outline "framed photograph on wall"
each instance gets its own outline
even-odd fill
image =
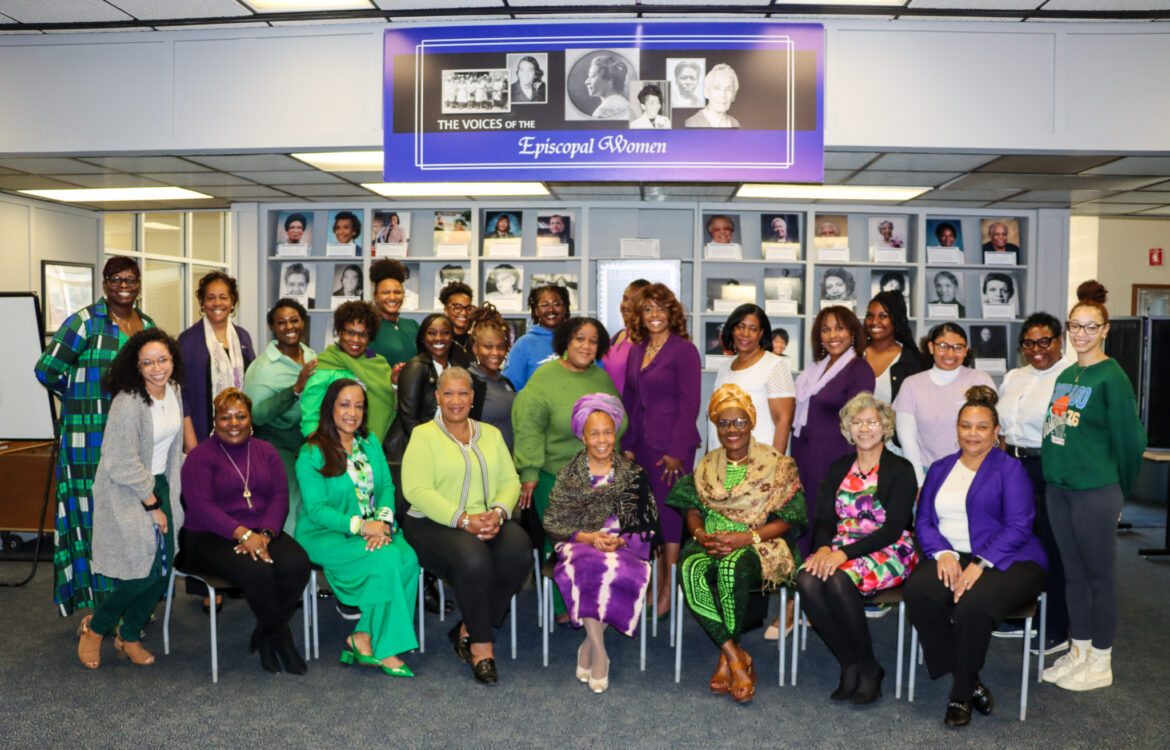
[[[933,264],[938,263],[959,264],[964,262],[962,223],[960,219],[954,218],[944,218],[940,219],[927,219],[926,225],[927,243],[927,262]]]
[[[819,276],[819,305],[818,309],[833,305],[842,305],[855,310],[856,302],[856,281],[852,271],[844,267],[830,266],[822,269],[816,269]]]
[[[68,316],[94,302],[95,284],[95,264],[89,263],[41,260],[41,287],[44,295],[43,308],[45,335],[52,336]]]
[[[361,256],[362,224],[360,210],[347,210],[329,211],[328,218],[331,233],[327,240],[326,255],[336,257]]]
[[[297,261],[281,262],[280,272],[279,296],[293,298],[307,308],[313,308],[316,295],[316,268],[315,264]]]
[[[976,324],[971,327],[971,345],[975,368],[991,373],[1005,373],[1007,369],[1008,353],[1008,331],[1005,325],[996,325]]]
[[[682,286],[682,264],[680,260],[662,260],[640,259],[638,260],[617,260],[599,261],[597,273],[598,285],[598,317],[609,332],[615,333],[623,329],[625,325],[619,309],[623,294],[630,283],[638,279],[644,279],[653,283],[662,283],[674,290],[680,290]],[[691,307],[686,299],[680,299],[686,307]]]
[[[559,211],[557,212],[541,212],[537,214],[537,257],[553,258],[558,257],[571,257],[575,255],[574,245],[575,221],[576,217],[574,211]]]
[[[375,245],[387,244],[396,245],[405,245],[409,242],[411,218],[410,211],[374,211],[372,219],[371,236],[371,243]]]
[[[524,270],[521,264],[500,263],[489,267],[485,267],[485,276],[484,301],[492,303],[500,312],[521,312],[523,308],[523,280]]]
[[[930,284],[927,290],[928,310],[928,318],[967,318],[964,298],[963,273],[946,270],[930,273]]]
[[[531,290],[541,286],[551,285],[564,287],[568,290],[571,310],[579,310],[578,299],[578,274],[572,273],[532,273],[529,278]]]
[[[1019,306],[1018,291],[1018,283],[1014,273],[1004,271],[993,271],[980,274],[980,297],[982,304],[982,313],[984,318],[1017,318]]]
[[[1012,253],[1014,258],[1010,265],[1014,265],[1017,261],[1020,248],[1019,220],[1013,219],[998,219],[980,219],[980,229],[983,253],[985,254],[984,263],[991,264],[1000,264],[999,259],[988,260],[987,254]]]
[[[277,245],[302,245],[308,247],[312,245],[312,227],[313,213],[310,211],[282,212],[278,214],[277,219],[276,237]]]
[[[361,263],[338,263],[333,268],[332,291],[332,298],[331,307],[335,308],[341,302],[362,299],[364,285],[363,272]]]
[[[903,297],[907,308],[907,312],[911,314],[910,289],[911,285],[909,272],[889,269],[872,269],[871,274],[870,300],[878,293],[884,291],[898,291]]]

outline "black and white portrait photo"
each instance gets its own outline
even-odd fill
[[[1015,276],[1011,273],[999,271],[983,273],[980,278],[981,299],[983,306],[983,313],[985,317],[1015,317],[1018,311],[1017,289]]]
[[[544,52],[527,52],[523,53],[511,53],[505,56],[510,82],[510,97],[512,105],[531,104],[542,104],[547,102],[547,84],[545,77],[548,66],[548,55]]]
[[[975,325],[972,329],[971,345],[973,356],[977,359],[1006,359],[1008,355],[1007,332],[1006,327],[994,325]]]
[[[511,111],[509,73],[508,69],[487,69],[483,70],[442,70],[442,114],[481,114],[506,113]]]
[[[670,93],[672,106],[679,109],[688,108],[699,108],[704,106],[703,87],[703,81],[706,74],[706,60],[702,58],[668,58],[666,60],[666,73],[671,89]]]
[[[902,271],[876,269],[871,272],[871,298],[881,291],[896,291],[902,295],[909,311],[910,307],[910,281],[908,272]]]
[[[349,299],[360,299],[362,295],[363,283],[362,264],[353,263],[335,264],[333,272],[333,297],[343,297]]]
[[[419,309],[420,291],[420,264],[416,262],[410,263],[403,263],[406,270],[406,279],[403,285],[404,289],[404,300],[401,309],[403,311],[416,311]]]
[[[945,270],[936,272],[931,275],[928,291],[928,304],[943,304],[956,305],[959,319],[966,317],[965,306],[962,301],[964,297],[963,292],[962,276],[954,272]]]
[[[639,79],[638,49],[604,50],[592,50],[570,49],[565,51],[565,119],[573,121],[580,120],[619,120],[626,121],[630,120],[629,91],[632,82]]]
[[[486,269],[484,301],[492,303],[497,309],[503,312],[516,312],[522,310],[523,280],[523,266],[506,263],[499,263]]]
[[[718,278],[709,278],[706,282],[706,287],[708,298],[708,309],[714,311],[722,311],[722,308],[733,308],[748,302],[757,304],[757,288],[748,279]]]
[[[313,273],[314,268],[313,264],[298,262],[286,262],[281,264],[281,271],[279,293],[279,297],[289,297],[295,299],[308,308],[313,307],[315,295],[315,281]]]
[[[568,289],[570,301],[570,309],[575,310],[579,309],[578,302],[578,289],[579,283],[577,274],[569,273],[533,273],[529,276],[530,290],[542,286],[560,286]]]
[[[761,237],[763,242],[791,243],[800,242],[800,233],[799,220],[797,214],[761,214]]]
[[[734,69],[725,63],[718,63],[709,70],[704,79],[703,92],[706,103],[704,107],[685,121],[685,128],[738,128],[740,123],[730,112],[739,90],[740,85],[738,76]]]
[[[855,279],[852,272],[842,267],[830,266],[821,271],[821,276],[819,286],[819,299],[822,307],[829,305],[842,304],[851,307],[855,304],[856,298]]]
[[[670,129],[672,125],[670,117],[670,108],[667,96],[668,88],[665,81],[650,81],[642,80],[633,82],[630,88],[630,120],[629,129]]]
[[[705,345],[704,351],[708,355],[714,355],[721,356],[735,353],[724,350],[721,339],[722,330],[724,321],[717,321],[704,323]]]
[[[433,308],[440,309],[444,306],[440,300],[440,294],[447,285],[458,282],[466,283],[466,279],[469,272],[468,268],[453,263],[443,264],[443,265],[436,269],[434,283],[434,299]]]
[[[766,268],[764,272],[764,293],[765,301],[794,301],[799,304],[802,299],[802,278],[798,275],[799,271],[787,268]]]

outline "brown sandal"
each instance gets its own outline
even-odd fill
[[[153,654],[143,647],[139,641],[128,642],[124,641],[119,637],[115,637],[115,650],[118,657],[123,659],[127,659],[133,664],[143,666],[150,665],[155,662],[155,658]]]
[[[84,667],[91,669],[97,669],[100,664],[100,653],[103,636],[93,631],[90,625],[93,615],[87,615],[81,621],[77,631],[79,637],[78,656]]]
[[[731,673],[729,663],[726,654],[721,651],[718,666],[709,683],[709,688],[712,693],[720,695],[726,695],[731,693]]]
[[[754,698],[756,680],[754,668],[750,657],[745,653],[746,662],[736,661],[729,662],[732,673],[732,680],[731,685],[733,698],[739,703],[748,703]],[[743,674],[745,679],[740,679],[737,672]]]

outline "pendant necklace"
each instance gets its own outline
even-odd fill
[[[244,489],[242,495],[247,503],[249,508],[253,507],[251,500],[252,493],[249,488],[250,474],[250,440],[247,447],[247,463],[246,461],[247,476],[241,472],[236,464],[224,446],[220,444],[221,449],[229,460],[244,484]]]

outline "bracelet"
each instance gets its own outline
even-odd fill
[[[750,532],[752,536],[752,544],[756,545],[760,544],[762,540],[758,530],[754,529],[751,529]]]
[[[355,515],[350,518],[350,533],[353,535],[358,535],[361,531],[362,520],[360,516]]]
[[[507,514],[503,509],[499,507],[495,507],[494,509],[499,519],[501,526],[507,519]]]
[[[162,500],[156,497],[155,502],[149,505],[143,503],[143,508],[148,512],[161,509],[162,505]]]
[[[470,516],[466,512],[463,514],[463,518],[460,524],[460,528],[464,530],[468,530],[470,523]]]
[[[258,532],[270,540],[273,540],[275,537],[275,533],[271,529],[263,528]]]
[[[244,542],[248,539],[253,535],[253,532],[250,528],[246,533],[239,537],[237,541],[242,544]]]

